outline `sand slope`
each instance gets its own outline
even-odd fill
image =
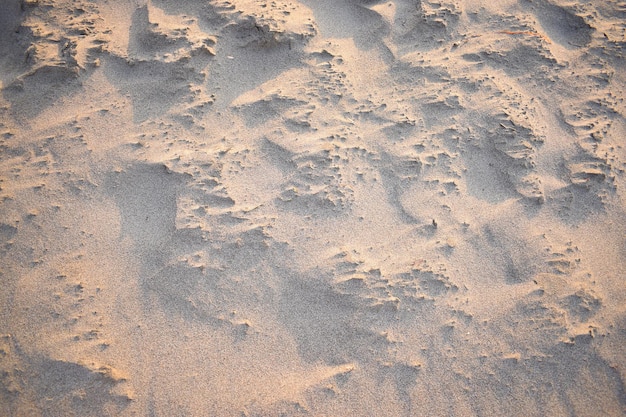
[[[612,0],[581,2],[558,0],[479,1],[247,0],[6,0],[0,6],[0,402],[0,416],[626,416],[626,150],[626,60],[626,2]]]

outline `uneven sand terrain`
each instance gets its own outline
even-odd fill
[[[273,0],[3,0],[0,11],[0,416],[626,416],[626,1],[519,0]]]

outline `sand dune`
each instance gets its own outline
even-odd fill
[[[561,0],[332,1],[6,0],[0,8],[0,416],[626,416],[626,176],[626,71],[626,3],[615,0],[580,2]]]

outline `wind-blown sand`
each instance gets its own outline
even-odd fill
[[[355,0],[118,0],[3,0],[0,7],[0,416],[626,416],[626,104],[626,1],[510,0],[377,1]]]

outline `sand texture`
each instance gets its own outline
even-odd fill
[[[391,0],[0,0],[0,416],[164,416],[494,416],[626,416],[626,2],[619,0]]]

